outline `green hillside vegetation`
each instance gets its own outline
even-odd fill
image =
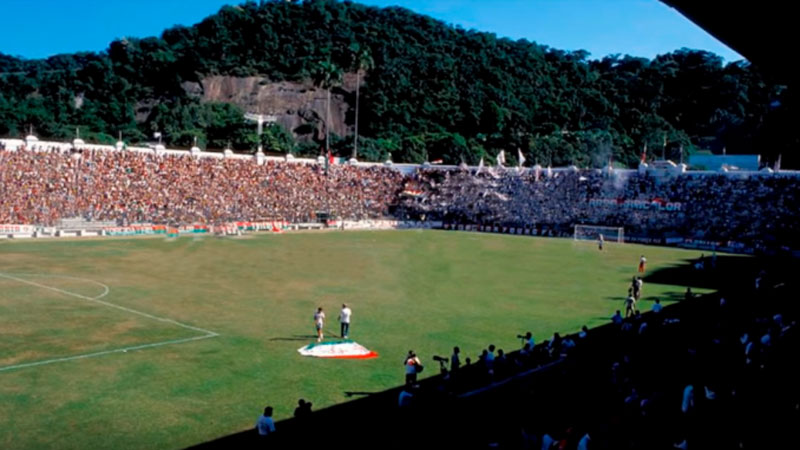
[[[505,149],[512,164],[519,148],[525,153],[529,164],[600,166],[613,155],[614,161],[633,166],[646,143],[650,155],[677,158],[682,147],[685,155],[696,148],[718,150],[725,146],[729,153],[761,153],[768,162],[782,153],[784,166],[793,164],[787,149],[797,147],[797,137],[789,132],[794,102],[788,88],[771,83],[746,61],[727,63],[712,53],[682,49],[650,59],[616,55],[591,60],[585,51],[566,52],[528,41],[500,38],[493,34],[459,28],[401,8],[375,8],[348,2],[313,0],[300,2],[264,1],[226,7],[194,26],[169,28],[159,37],[114,40],[105,52],[61,55],[41,60],[26,60],[0,54],[0,135],[21,136],[32,125],[40,136],[70,140],[79,125],[83,139],[113,143],[120,131],[127,142],[142,142],[161,130],[168,145],[189,146],[196,135],[203,147],[221,149],[229,143],[237,150],[250,150],[258,144],[253,125],[244,122],[238,106],[221,103],[203,103],[187,94],[181,83],[198,82],[208,75],[264,76],[273,81],[308,81],[336,91],[343,72],[363,74],[359,103],[359,159],[382,160],[390,152],[395,161],[409,162],[442,159],[447,163],[477,163],[482,156],[491,161],[498,151]],[[273,126],[262,136],[267,149],[317,154],[324,142],[296,143],[290,131]],[[349,157],[353,144],[353,135],[330,137],[335,153]],[[348,92],[347,102],[354,106],[357,98]]]

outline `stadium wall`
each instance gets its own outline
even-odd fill
[[[283,156],[269,156],[262,153],[251,155],[236,154],[227,149],[222,152],[203,151],[195,146],[191,150],[167,149],[160,145],[149,147],[128,146],[122,142],[111,145],[88,144],[78,139],[72,142],[39,141],[35,136],[29,136],[25,139],[0,139],[0,147],[4,147],[8,151],[15,151],[19,149],[29,149],[33,151],[54,149],[65,153],[77,149],[114,152],[119,151],[127,151],[150,154],[178,156],[188,156],[202,158],[251,160],[258,164],[263,164],[267,161],[277,161],[301,164],[325,164],[325,158],[321,156],[317,158],[296,158],[290,154]],[[743,177],[776,175],[800,177],[800,171],[774,171],[768,168],[757,170],[730,170],[724,166],[718,170],[689,170],[685,164],[675,164],[669,161],[655,161],[650,164],[643,163],[636,169],[620,169],[612,168],[596,169],[622,174],[644,173],[656,177],[687,175],[701,176],[722,174],[732,177]],[[347,164],[359,167],[386,166],[407,175],[420,169],[449,170],[493,170],[498,168],[481,168],[477,166],[465,166],[433,164],[429,163],[417,164],[394,163],[390,160],[383,163],[361,162],[354,160],[346,161],[342,158],[334,158],[333,164]],[[544,176],[550,177],[560,172],[576,172],[582,170],[574,166],[553,168],[536,165],[532,167],[512,168],[503,168],[499,170],[514,170],[539,172]]]
[[[362,221],[330,221],[326,223],[293,223],[284,221],[230,222],[219,225],[193,224],[175,227],[155,224],[135,224],[124,226],[93,226],[91,222],[86,222],[80,227],[40,227],[31,225],[11,224],[0,224],[0,239],[56,238],[63,237],[146,236],[155,236],[176,237],[182,235],[197,235],[210,234],[233,235],[251,232],[278,233],[286,231],[319,230],[325,229],[340,230],[381,230],[442,228],[442,221],[431,221],[366,220]]]
[[[772,249],[755,247],[733,240],[726,241],[706,240],[679,236],[664,236],[630,235],[626,233],[624,237],[624,243],[629,243],[677,247],[737,254],[762,255],[775,255],[779,253]],[[463,231],[530,236],[569,238],[573,236],[558,229],[550,227],[539,227],[535,224],[519,227],[515,227],[495,225],[455,223],[444,222],[438,228],[451,231]],[[784,254],[789,255],[795,258],[800,258],[800,250],[784,248]]]

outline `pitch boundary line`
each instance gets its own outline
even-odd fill
[[[105,306],[117,309],[153,320],[173,325],[201,333],[203,335],[191,337],[138,345],[103,351],[37,361],[6,366],[0,366],[0,372],[55,363],[101,356],[111,354],[183,343],[218,337],[218,333],[171,319],[154,315],[105,301],[101,299],[110,293],[110,288],[105,284],[89,279],[68,276],[41,274],[15,274],[23,276],[37,276],[72,279],[91,283],[102,287],[103,291],[99,296],[91,297],[28,280],[6,273],[0,272],[0,277],[41,288],[46,289],[87,301],[98,303]]]
[[[163,346],[183,343],[218,337],[216,333],[215,335],[205,335],[153,343],[121,348],[104,351],[57,358],[13,365],[0,367],[0,372],[56,363],[102,356],[115,353],[123,353],[128,351],[132,351]]]

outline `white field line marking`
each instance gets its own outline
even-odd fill
[[[216,337],[219,335],[216,334],[212,335],[205,335],[173,340],[159,342],[128,347],[98,352],[58,358],[51,359],[0,367],[0,372],[43,365],[60,362],[96,357],[115,353],[119,353],[144,349],[168,345],[177,344]]]
[[[201,340],[219,336],[218,333],[189,325],[170,319],[153,315],[104,301],[99,299],[110,293],[110,288],[106,285],[93,280],[75,277],[55,275],[37,274],[18,274],[16,275],[29,276],[55,277],[85,281],[103,287],[104,291],[96,297],[90,297],[17,277],[9,274],[0,273],[0,277],[46,289],[118,309],[154,320],[167,323],[204,334],[203,335],[186,338],[164,341],[84,354],[5,366],[0,366],[0,372],[55,363],[88,358],[123,352],[132,351]]]
[[[58,288],[23,279],[4,273],[0,273],[1,277],[57,292],[67,295],[90,301],[138,315],[154,320],[169,323],[184,328],[210,335],[216,336],[217,333],[204,329],[179,322],[172,319],[156,316],[143,312],[104,301],[100,299],[109,292],[109,287],[101,283],[89,280],[72,277],[69,278],[85,281],[89,281],[93,283],[104,287],[105,292],[97,297],[89,297]],[[33,273],[28,275],[35,276]]]

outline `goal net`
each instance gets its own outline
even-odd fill
[[[612,227],[588,225],[575,225],[574,230],[574,240],[590,240],[597,241],[602,234],[604,241],[622,243],[624,240],[624,227]]]

